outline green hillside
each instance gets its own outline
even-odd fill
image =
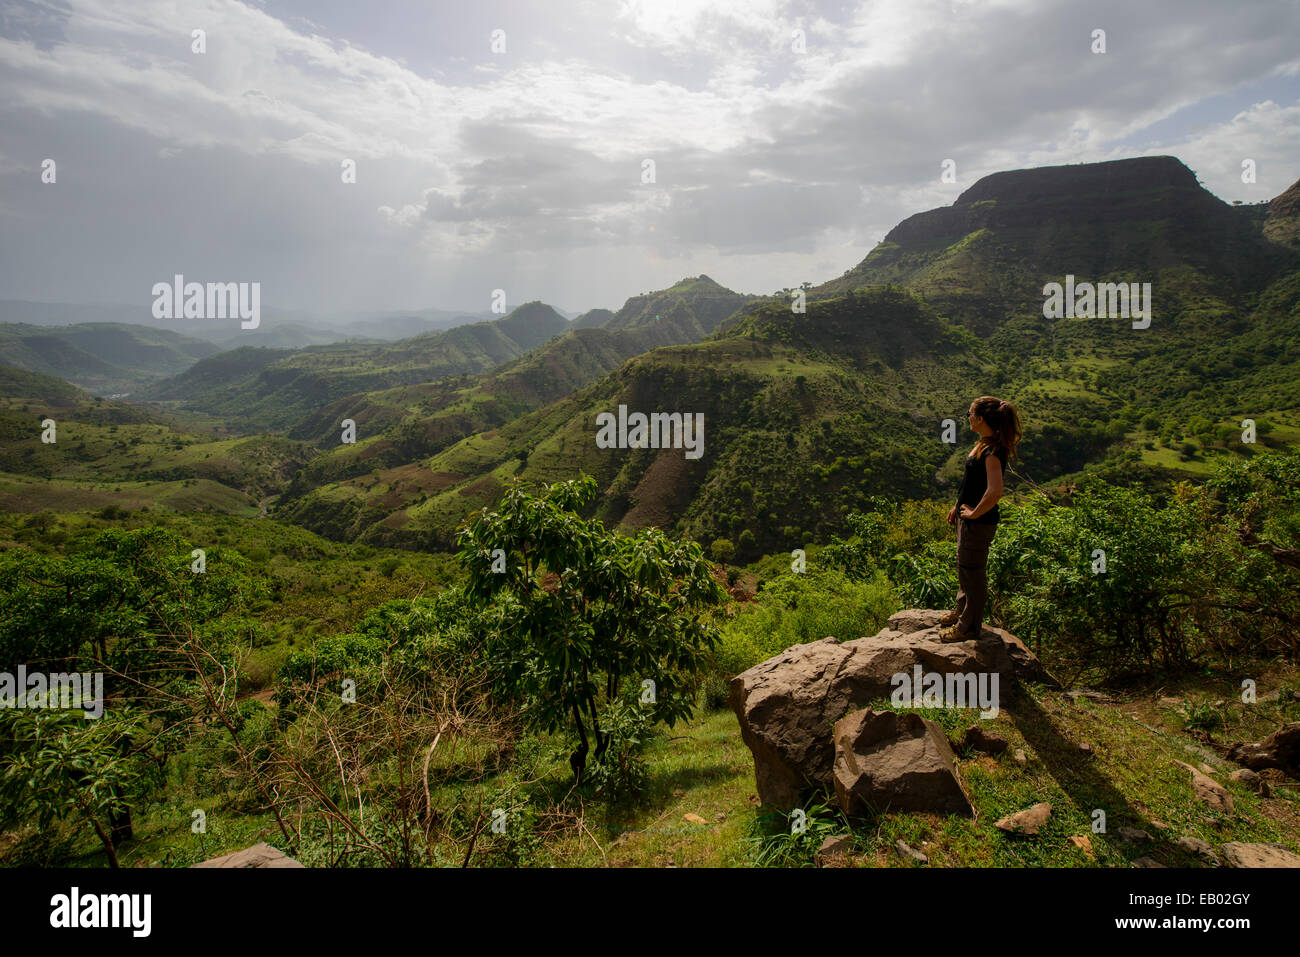
[[[286,438],[268,435],[245,437],[190,419],[123,402],[93,399],[61,380],[0,366],[0,503],[8,512],[83,511],[111,506],[129,510],[148,508],[178,511],[213,511],[256,516],[264,500],[278,492],[314,453],[310,447]],[[53,442],[42,441],[47,419],[54,422]]]
[[[1274,239],[1290,220],[1284,214],[1230,207],[1199,188],[1192,173],[1171,157],[995,174],[974,185],[953,206],[909,218],[847,276],[810,290],[806,313],[793,313],[786,299],[762,299],[735,313],[705,341],[649,351],[575,394],[512,419],[507,390],[519,380],[499,375],[425,417],[402,396],[376,424],[395,430],[321,460],[301,475],[283,505],[285,517],[330,536],[425,547],[446,547],[463,516],[494,499],[510,475],[548,481],[588,472],[601,482],[601,517],[630,526],[653,524],[704,540],[735,537],[745,559],[840,530],[844,514],[871,495],[948,497],[961,453],[939,441],[942,419],[953,419],[964,434],[964,410],[971,397],[989,392],[1010,396],[1022,409],[1027,433],[1017,471],[1038,483],[1120,478],[1156,482],[1205,474],[1214,458],[1251,452],[1239,441],[1243,418],[1256,422],[1260,448],[1300,441],[1298,263],[1291,246]],[[595,416],[622,403],[635,410],[705,412],[705,456],[687,461],[680,450],[600,450],[595,447]],[[1151,282],[1153,307],[1148,329],[1119,318],[1044,319],[1043,286],[1068,275],[1087,281]],[[631,301],[601,328],[647,323],[648,303]],[[424,431],[433,441],[403,441]]]
[[[219,350],[211,343],[143,325],[112,323],[87,323],[64,326],[40,326],[18,323],[0,323],[0,361],[28,371],[62,378],[95,394],[136,393],[148,385],[187,369],[200,359]]]
[[[484,371],[519,356],[566,330],[569,322],[545,304],[534,302],[522,305],[497,321],[474,323],[389,343],[344,342],[281,353],[275,350],[239,349],[231,356],[217,356],[143,393],[141,398],[232,419],[248,430],[285,429],[325,404],[351,394],[437,380],[447,376]]]
[[[963,446],[939,440],[947,419],[964,442],[964,407],[979,393],[1007,395],[1021,407],[1026,433],[1013,490],[1102,480],[1161,483],[1207,475],[1216,459],[1300,442],[1300,255],[1295,248],[1296,186],[1267,207],[1232,207],[1207,194],[1176,159],[1155,158],[994,174],[973,185],[951,206],[910,217],[845,277],[809,289],[805,312],[793,312],[787,298],[743,296],[699,275],[569,323],[544,303],[526,303],[504,318],[390,343],[343,342],[296,351],[246,347],[209,356],[146,393],[190,422],[123,408],[78,425],[75,465],[34,438],[29,417],[10,422],[3,472],[71,481],[213,481],[274,509],[279,517],[333,538],[421,548],[451,547],[460,520],[496,497],[509,477],[546,481],[593,473],[600,482],[599,516],[627,528],[654,525],[702,540],[734,539],[742,560],[843,532],[845,515],[874,497],[950,497]],[[706,424],[703,456],[687,460],[680,449],[596,448],[596,416],[624,405],[632,411],[702,413]],[[1069,275],[1080,280],[1152,283],[1152,316],[1147,329],[1118,318],[1043,318],[1043,287]],[[1244,448],[1240,436],[1246,419],[1255,423],[1257,446]],[[342,420],[356,421],[358,442],[340,443]],[[233,440],[272,427],[288,437]],[[130,426],[130,435],[95,432]]]
[[[700,341],[705,327],[715,327],[718,316],[734,313],[755,298],[724,290],[706,277],[684,280],[654,295],[628,301],[621,314],[644,313],[645,318],[615,330],[586,327],[574,329],[487,373],[347,397],[323,408],[290,430],[290,436],[316,442],[329,452],[298,474],[285,496],[286,503],[321,485],[380,469],[401,466],[442,450],[469,435],[504,425],[517,417],[569,395],[620,367],[626,360],[656,348]],[[348,447],[339,444],[339,423],[348,417],[357,423],[359,435],[375,440]],[[646,302],[654,303],[654,311],[646,310]]]
[[[53,407],[74,405],[88,400],[89,396],[63,379],[30,371],[12,366],[0,364],[0,396],[17,399],[39,400]]]

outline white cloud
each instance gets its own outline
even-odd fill
[[[346,290],[351,306],[482,306],[483,285],[528,277],[541,285],[523,297],[617,307],[628,293],[702,271],[746,291],[832,277],[860,260],[875,239],[912,212],[949,202],[980,175],[1000,169],[1158,153],[1179,155],[1221,196],[1238,187],[1241,157],[1259,161],[1259,192],[1280,192],[1297,176],[1296,9],[1261,3],[1100,2],[1083,9],[1059,0],[866,0],[851,6],[802,0],[639,0],[573,4],[557,19],[525,8],[510,22],[509,56],[489,53],[486,21],[469,32],[476,40],[440,50],[447,68],[419,69],[386,52],[402,39],[400,18],[363,36],[329,36],[329,9],[310,10],[315,26],[230,0],[200,2],[77,0],[55,21],[24,8],[0,29],[1,122],[6,129],[1,216],[24,223],[23,238],[0,238],[0,295],[77,299],[92,288],[120,298],[174,261],[257,263],[276,275],[283,302],[322,305]],[[60,193],[40,192],[31,171],[55,148],[61,161]],[[1221,105],[1244,88],[1265,90],[1246,109]],[[1110,53],[1090,54],[1090,30],[1106,27]],[[85,261],[85,286],[49,264]],[[339,184],[339,161],[357,160],[357,185]],[[957,161],[959,184],[939,182],[939,162]],[[207,54],[190,52],[190,30],[207,30]],[[641,162],[655,159],[659,182],[640,184]],[[789,47],[795,27],[806,33],[807,53]],[[192,226],[176,227],[178,203]]]

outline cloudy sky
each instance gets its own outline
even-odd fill
[[[625,298],[701,272],[738,291],[760,293],[835,277],[858,262],[901,218],[949,202],[982,175],[998,170],[1156,154],[1177,155],[1218,197],[1252,202],[1273,197],[1300,177],[1300,6],[1293,0],[1059,2],[1055,0],[584,0],[396,2],[392,0],[134,0],[0,1],[0,298],[151,304],[150,286],[179,272],[192,281],[261,281],[263,303],[308,310],[444,308],[486,311],[493,289],[505,289],[508,307],[537,298],[567,310],[620,306]],[[1257,183],[1240,182],[1245,158],[1257,161]],[[941,163],[956,162],[957,183],[940,182]],[[45,159],[55,160],[56,183],[41,183]],[[1095,29],[1105,29],[1106,53],[1092,53]],[[355,162],[356,183],[343,183],[343,161]],[[194,30],[205,31],[206,53],[193,52]],[[654,182],[642,182],[647,159],[654,163]]]

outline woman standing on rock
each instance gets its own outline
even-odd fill
[[[1003,474],[1009,459],[1016,458],[1016,447],[1022,435],[1018,414],[1012,403],[983,395],[973,402],[968,411],[969,426],[979,437],[966,460],[957,502],[947,516],[948,524],[957,526],[957,558],[959,589],[955,609],[939,621],[945,627],[940,633],[941,642],[953,642],[978,639],[987,600],[987,555],[999,521],[998,501],[1004,492]]]

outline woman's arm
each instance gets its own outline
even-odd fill
[[[996,505],[1003,492],[1002,464],[996,455],[990,454],[985,457],[987,484],[986,491],[977,505],[973,509],[969,506],[961,506],[961,517],[969,520],[978,518],[986,513]]]

